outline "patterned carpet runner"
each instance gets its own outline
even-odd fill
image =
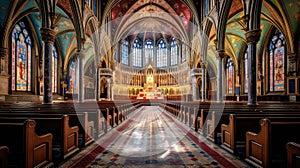
[[[93,149],[87,152],[74,162],[70,167],[90,167],[94,168],[99,167],[172,167],[224,167],[228,168],[233,167],[245,167],[242,162],[238,165],[230,159],[226,159],[223,154],[208,145],[191,130],[183,124],[175,119],[161,108],[157,106],[145,106],[132,113],[126,121],[116,128],[112,130],[106,135],[99,140]]]

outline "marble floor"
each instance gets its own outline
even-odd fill
[[[144,106],[131,113],[127,120],[117,127],[113,129],[107,134],[78,154],[60,166],[61,167],[89,167],[93,168],[104,167],[210,167],[214,168],[221,167],[249,167],[248,165],[234,156],[221,149],[173,117],[163,109],[157,106]]]

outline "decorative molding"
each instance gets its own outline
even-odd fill
[[[261,30],[260,29],[256,29],[254,30],[250,30],[245,33],[246,37],[247,44],[256,44],[260,39],[261,34]]]
[[[226,50],[217,50],[218,55],[217,56],[216,55],[217,59],[222,59],[226,56],[225,51]]]
[[[42,40],[45,42],[52,43],[54,43],[56,38],[56,32],[53,30],[49,28],[41,28],[40,31],[42,36]]]

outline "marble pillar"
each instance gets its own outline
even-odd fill
[[[218,74],[217,91],[217,101],[218,103],[222,103],[223,101],[223,59],[225,55],[225,51],[224,50],[220,50],[219,49],[217,58],[218,62],[218,67],[217,65],[218,70]]]
[[[110,100],[111,100],[111,79],[107,79],[108,84],[107,91],[107,99]]]
[[[83,103],[84,101],[84,62],[85,52],[84,50],[80,50],[80,52],[79,50],[77,54],[78,56],[78,67],[79,73],[78,82],[79,80],[78,85],[78,103]]]
[[[52,63],[53,45],[55,41],[56,37],[56,33],[54,30],[47,28],[41,28],[40,31],[42,36],[43,44],[43,55],[44,59],[43,64],[43,104],[51,104],[53,103],[52,93]]]
[[[192,93],[193,101],[194,101],[198,100],[198,96],[197,91],[198,91],[197,80],[196,76],[191,77],[192,79]]]
[[[204,63],[201,64],[202,72],[202,97],[201,101],[204,102],[206,101],[206,67]]]
[[[257,53],[256,54],[257,46],[257,42],[258,42],[260,38],[261,30],[259,29],[255,30],[250,30],[246,32],[246,36],[248,48],[248,72],[249,76],[248,85],[248,105],[257,105],[257,63],[256,57]]]
[[[96,101],[99,101],[99,84],[100,80],[98,79],[100,79],[99,72],[99,68],[97,64],[96,66],[96,71],[95,78],[96,76],[95,84],[95,88],[94,86],[95,90],[95,97]]]

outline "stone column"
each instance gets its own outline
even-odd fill
[[[197,91],[198,91],[197,87],[198,89],[197,84],[197,80],[196,76],[191,77],[192,79],[191,78],[192,82],[192,91],[193,101],[194,101],[198,100]]]
[[[205,102],[206,100],[206,67],[204,63],[201,64],[202,72],[202,100],[200,101]]]
[[[107,79],[108,84],[107,91],[107,99],[110,100],[111,98],[111,79]]]
[[[52,104],[52,63],[53,45],[55,41],[56,37],[56,33],[54,30],[47,28],[41,28],[40,31],[42,36],[43,44],[43,55],[44,59],[43,64],[43,104]]]
[[[97,102],[99,99],[99,68],[97,64],[96,67],[96,72],[95,77],[96,75],[95,86],[95,98]]]
[[[6,48],[0,48],[0,52],[1,64],[1,71],[0,69],[1,75],[8,75],[8,61],[9,57],[8,59],[9,54],[9,50]]]
[[[119,53],[118,57],[119,55],[119,61],[122,65],[122,49],[124,40],[123,42],[123,40],[119,42],[119,50],[118,55]]]
[[[218,74],[217,91],[217,101],[218,103],[222,103],[223,101],[223,59],[225,55],[225,51],[224,50],[220,50],[219,49],[217,58],[218,60],[218,67],[217,65],[218,70]]]
[[[111,86],[111,100],[114,101],[114,87],[112,83]]]
[[[78,68],[79,72],[78,79],[79,83],[78,81],[78,103],[83,103],[84,101],[84,58],[85,54],[84,50],[79,50],[77,54],[78,58]]]
[[[261,31],[262,30],[259,29],[255,30],[250,30],[245,33],[247,41],[248,49],[248,72],[249,76],[248,85],[248,105],[257,105],[257,79],[257,75],[256,77],[257,71],[256,58],[257,42],[258,42],[260,37]]]

